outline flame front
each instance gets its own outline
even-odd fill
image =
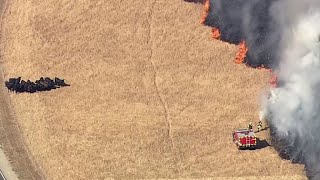
[[[204,7],[200,23],[203,24],[205,23],[206,19],[209,14],[210,8],[210,0],[205,0],[204,3]]]
[[[242,64],[244,61],[246,57],[248,50],[248,48],[245,41],[241,41],[239,45],[239,50],[237,54],[236,55],[234,62],[237,64]],[[200,22],[200,23],[204,25],[209,14],[210,10],[210,0],[204,0],[203,6],[204,4],[202,15]],[[271,87],[275,88],[276,87],[278,86],[278,80],[276,74],[271,71],[273,70],[265,68],[263,64],[261,67],[256,67],[259,69],[261,69],[269,71],[271,74],[271,78],[269,82]],[[211,35],[213,39],[221,40],[221,33],[219,28],[214,27],[213,29],[212,27]]]
[[[239,50],[235,58],[235,62],[236,64],[240,64],[243,63],[246,56],[246,54],[248,50],[247,45],[246,47],[245,41],[242,41],[239,45]]]
[[[212,38],[219,40],[221,36],[220,30],[217,28],[212,28]]]
[[[270,83],[271,87],[276,88],[278,84],[277,85],[278,81],[278,79],[276,75],[277,74],[275,74],[271,72],[272,74],[270,81]]]

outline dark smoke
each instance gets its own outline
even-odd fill
[[[320,0],[314,0],[211,0],[210,13],[206,20],[205,24],[208,26],[219,28],[221,35],[221,40],[238,45],[243,39],[246,43],[249,50],[244,63],[254,67],[263,65],[272,69],[281,81],[281,85],[271,90],[271,97],[265,99],[263,107],[263,111],[268,120],[269,125],[271,130],[272,144],[282,158],[289,159],[295,163],[301,163],[305,164],[305,168],[309,179],[320,179],[320,67]]]
[[[270,15],[270,7],[275,0],[211,0],[210,13],[206,20],[205,24],[209,26],[219,28],[221,35],[221,40],[234,44],[238,44],[244,39],[249,50],[245,59],[245,63],[253,67],[257,67],[263,65],[270,68],[277,66],[276,50],[277,51],[280,38],[278,37],[280,36],[278,28]],[[271,36],[274,38],[269,38]]]

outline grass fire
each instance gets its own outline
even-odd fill
[[[318,4],[315,0],[301,3],[296,0],[156,0],[96,1],[92,0],[70,1],[63,0],[35,1],[18,1],[0,0],[1,21],[0,88],[0,179],[56,180],[103,179],[263,179],[307,179],[303,164],[290,161],[305,163],[310,178],[318,179],[319,146],[318,123],[320,108],[317,92],[320,84],[318,80],[318,55]],[[280,158],[275,147],[285,159]]]
[[[307,175],[309,179],[320,179],[320,137],[318,130],[320,127],[320,97],[318,91],[320,87],[320,78],[319,74],[320,66],[320,26],[318,22],[320,21],[320,2],[313,0],[302,1],[294,0],[225,0],[209,1],[205,1],[204,15],[201,20],[204,24],[213,28],[212,33],[212,37],[230,43],[239,45],[239,51],[236,55],[235,59],[235,63],[239,64],[243,63],[254,68],[261,67],[270,69],[272,76],[270,80],[270,94],[263,101],[262,113],[268,120],[271,130],[273,145],[280,155],[293,161],[305,164]]]

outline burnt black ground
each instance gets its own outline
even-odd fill
[[[204,0],[183,0],[186,2],[199,3],[204,3]]]
[[[276,23],[274,19],[275,15],[272,15],[270,9],[273,3],[281,0],[210,0],[210,12],[205,22],[205,25],[217,28],[220,30],[221,35],[220,39],[223,41],[234,44],[238,44],[244,40],[248,48],[248,51],[244,63],[255,68],[263,65],[268,68],[274,69],[278,66],[279,60],[279,55],[281,50],[279,45],[280,43],[282,31],[280,27],[276,25]],[[279,135],[274,125],[269,120],[270,134],[272,141],[272,145],[277,151],[280,157],[284,159],[290,160],[294,163],[298,163],[305,164],[306,174],[309,179],[317,179],[319,173],[320,174],[317,161],[310,158],[311,157],[320,157],[320,153],[310,154],[304,149],[305,145],[297,135],[292,133],[284,136]]]
[[[210,12],[205,22],[207,26],[219,28],[221,35],[221,40],[227,42],[234,44],[238,44],[243,40],[245,41],[248,48],[248,52],[244,62],[245,63],[252,67],[258,67],[262,65],[271,68],[277,66],[277,53],[280,36],[280,31],[272,20],[271,15],[269,12],[271,5],[275,0],[211,0]]]

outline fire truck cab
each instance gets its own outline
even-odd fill
[[[232,133],[233,141],[237,146],[239,150],[250,148],[248,149],[255,149],[256,147],[257,139],[255,135],[253,130],[251,129],[245,128],[241,128],[243,129],[238,129],[236,130]]]

